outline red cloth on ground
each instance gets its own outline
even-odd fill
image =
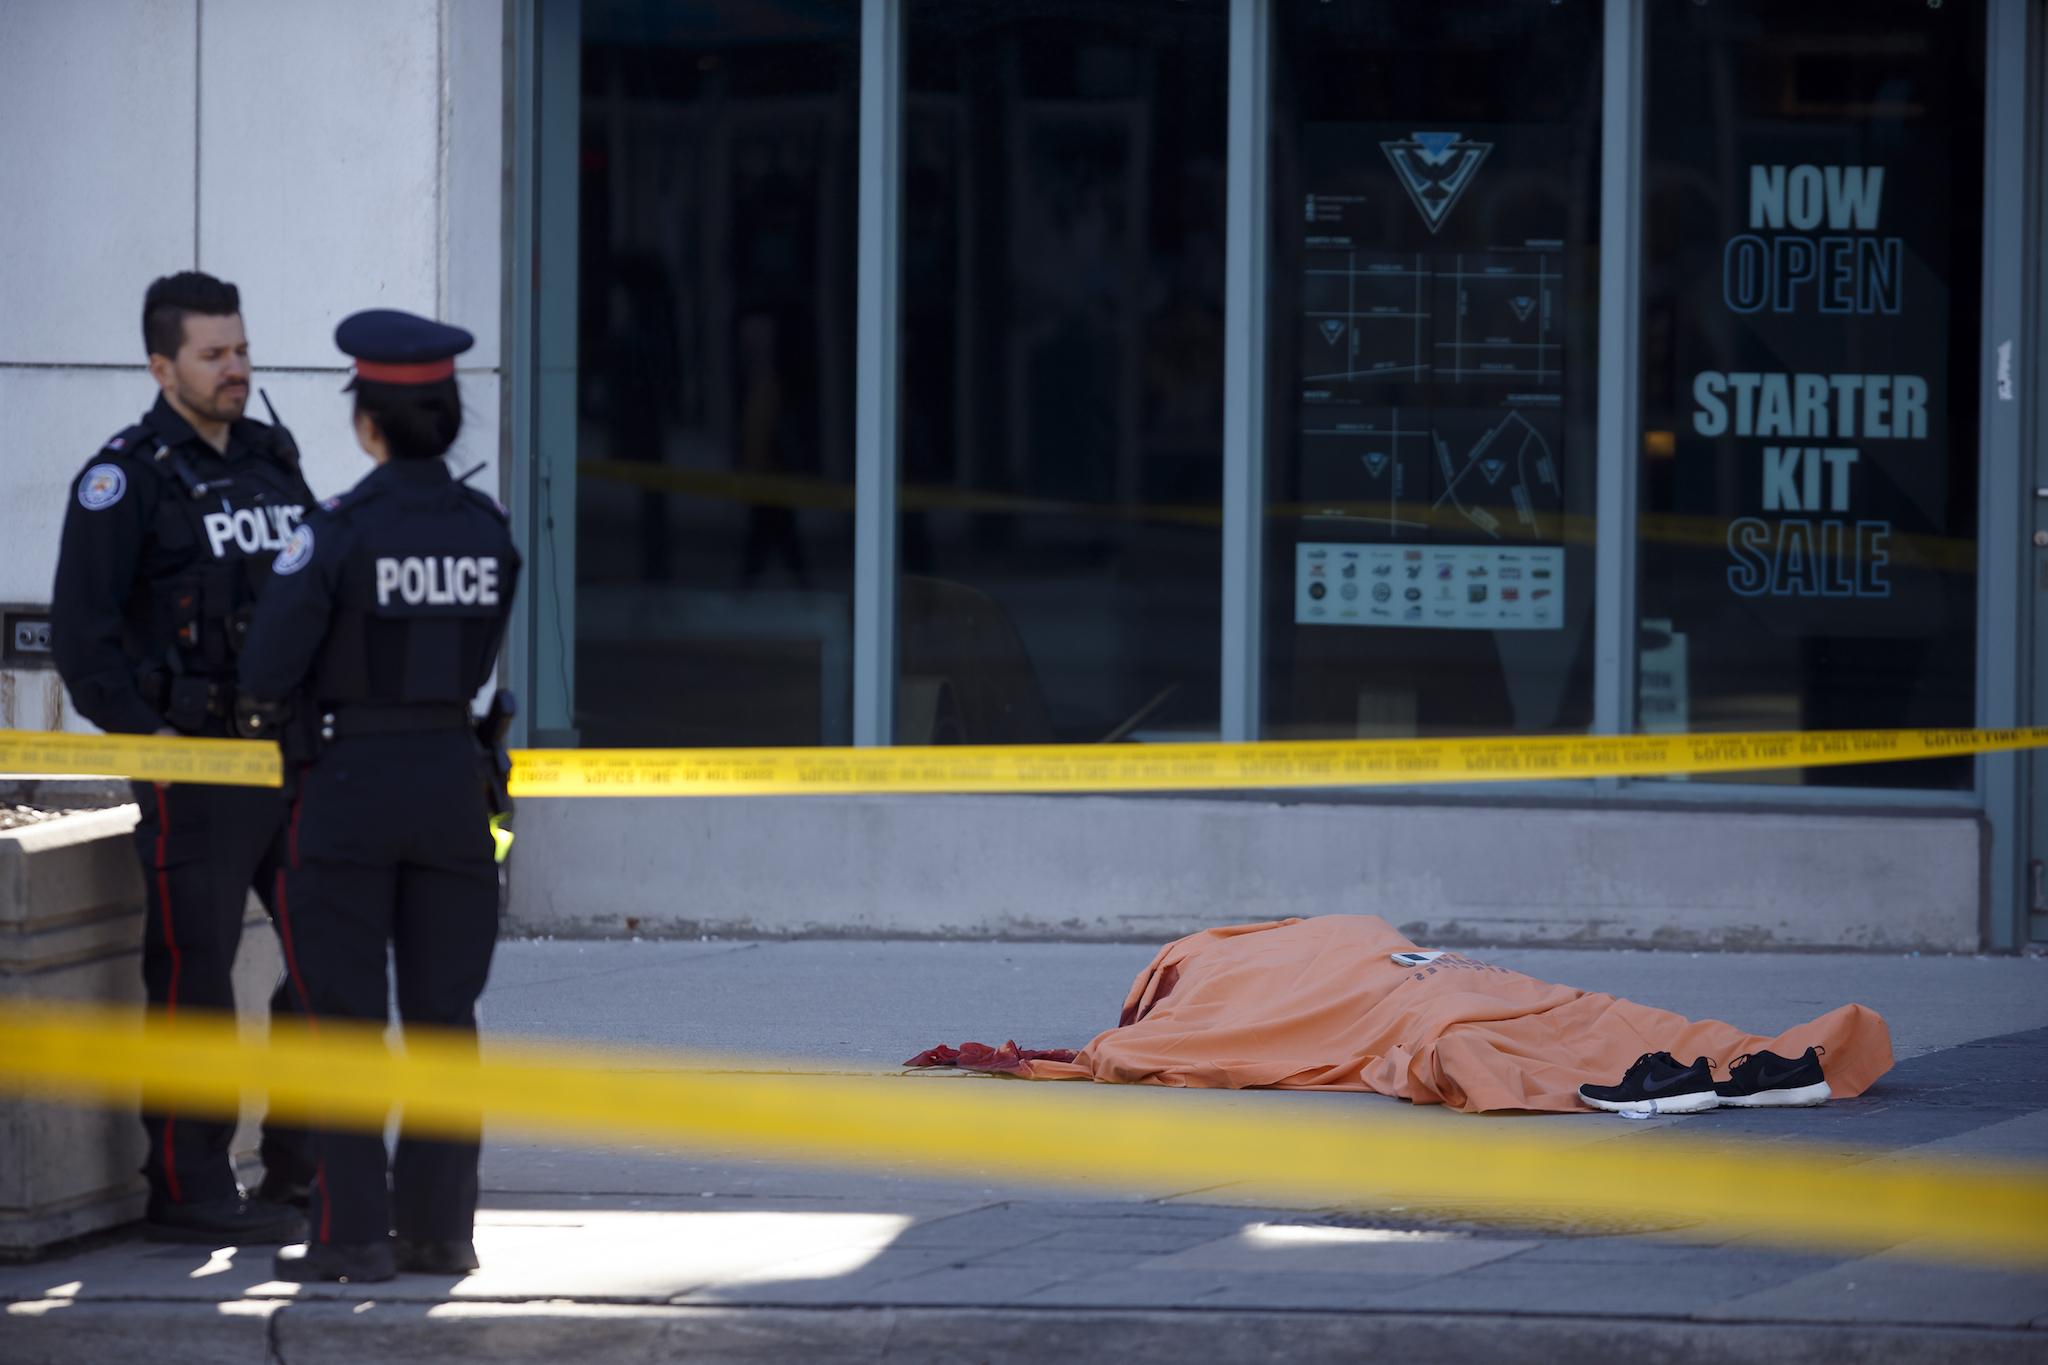
[[[1044,1060],[1071,1063],[1078,1054],[1068,1049],[1034,1050],[1020,1049],[1012,1039],[998,1049],[976,1042],[964,1042],[957,1048],[941,1045],[921,1053],[905,1062],[905,1067],[916,1068],[945,1067],[999,1073],[1016,1073],[1028,1062]]]

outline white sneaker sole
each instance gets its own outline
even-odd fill
[[[1720,1097],[1719,1104],[1730,1107],[1814,1107],[1825,1103],[1832,1097],[1828,1083],[1822,1082],[1803,1087],[1762,1091],[1752,1095],[1740,1097]]]
[[[1713,1090],[1665,1097],[1631,1101],[1610,1101],[1591,1098],[1581,1093],[1582,1102],[1608,1112],[1649,1115],[1698,1113],[1713,1109],[1724,1102]]]

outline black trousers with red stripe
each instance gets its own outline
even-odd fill
[[[287,801],[278,791],[220,786],[134,783],[141,818],[134,833],[148,899],[142,970],[149,1003],[167,1010],[234,1010],[232,969],[240,941],[248,892],[255,890],[274,921],[277,874],[284,860]],[[238,1184],[230,1159],[234,1123],[164,1110],[143,1114],[149,1149],[144,1168],[156,1203],[192,1203],[234,1195]],[[293,1182],[309,1183],[312,1175],[310,1133],[265,1123],[260,1149],[266,1170]],[[296,1020],[302,1007],[286,975],[270,999],[274,1019]]]
[[[387,959],[395,966],[397,1005],[404,1023],[475,1036],[475,1006],[487,980],[498,931],[497,881],[477,749],[467,731],[347,737],[334,742],[305,773],[288,835],[289,856],[278,913],[290,971],[296,974],[315,1017],[384,1022],[388,1017]],[[309,1220],[315,1240],[333,1243],[375,1243],[392,1234],[420,1241],[469,1241],[478,1195],[479,1140],[424,1139],[401,1126],[400,1140],[389,1162],[382,1134],[315,1128],[316,1170]]]

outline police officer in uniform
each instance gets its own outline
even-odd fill
[[[243,687],[257,705],[280,705],[297,692],[317,723],[321,749],[301,778],[278,924],[313,1017],[385,1021],[387,944],[395,962],[399,1010],[405,1023],[475,1033],[475,1003],[484,987],[496,940],[498,903],[487,781],[490,766],[467,706],[490,676],[521,566],[500,506],[452,477],[443,461],[462,420],[453,357],[472,346],[470,333],[405,313],[375,309],[344,320],[336,344],[355,359],[355,434],[377,467],[355,489],[310,514],[278,559],[239,665]],[[429,1140],[403,1133],[388,1169],[382,1134],[319,1130],[308,1242],[279,1252],[276,1273],[287,1280],[381,1280],[401,1269],[454,1274],[472,1269],[479,1143]]]
[[[142,321],[150,372],[162,391],[147,415],[108,441],[72,484],[53,593],[54,659],[79,714],[109,733],[223,736],[230,734],[236,661],[257,593],[267,582],[272,561],[313,501],[288,432],[244,417],[250,390],[250,362],[236,287],[201,272],[184,272],[156,280],[146,292]],[[135,832],[147,898],[143,971],[149,1003],[167,1010],[233,1010],[232,973],[248,891],[253,887],[274,916],[287,804],[280,791],[227,786],[135,783],[140,820]],[[146,1114],[147,1233],[159,1239],[244,1244],[293,1240],[304,1225],[288,1203],[303,1200],[310,1174],[308,1135],[266,1126],[262,1148],[266,1175],[257,1200],[247,1199],[230,1164],[233,1123],[166,1110]],[[274,1016],[297,1017],[286,983],[272,1000]]]

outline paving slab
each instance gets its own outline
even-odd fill
[[[1845,1261],[1717,1303],[1700,1311],[1703,1318],[1770,1319],[1821,1322],[1858,1322],[1876,1318],[1895,1323],[1951,1323],[1967,1320],[1989,1326],[2025,1327],[2048,1312],[2048,1274],[1939,1264],[1900,1248],[1877,1255]],[[2048,1340],[2042,1341],[2044,1359],[2048,1359]]]
[[[1037,1273],[1047,1271],[1057,1272],[1064,1280],[1085,1280],[1129,1269],[1145,1259],[1144,1254],[1136,1251],[1101,1251],[1041,1250],[1043,1243],[1029,1243],[1022,1246],[991,1253],[977,1254],[961,1264],[979,1267],[1007,1268]]]
[[[1147,1254],[1178,1249],[1235,1232],[1243,1218],[1224,1214],[1213,1220],[1153,1218],[1140,1221],[1130,1215],[1151,1206],[1134,1202],[1111,1206],[1130,1211],[1123,1217],[1111,1219],[1045,1211],[1030,1201],[997,1202],[945,1217],[922,1221],[895,1240],[895,1245],[978,1255],[1028,1246],[1058,1248],[1073,1251],[1099,1251],[1111,1246]]]
[[[1483,1266],[1465,1274],[1439,1278],[1393,1297],[1390,1305],[1399,1309],[1451,1312],[1484,1311],[1540,1314],[1565,1313],[1634,1317],[1697,1317],[1732,1298],[1780,1285],[1784,1271],[1771,1259],[1724,1255],[1687,1262],[1681,1272],[1665,1276],[1620,1273],[1612,1264],[1512,1260]],[[1799,1320],[1795,1313],[1738,1315],[1752,1321],[1761,1318]],[[1960,1313],[1947,1322],[1976,1323],[1976,1314]]]
[[[1402,1291],[1429,1283],[1428,1276],[1355,1275],[1331,1271],[1302,1271],[1284,1274],[1258,1273],[1231,1273],[1214,1280],[1210,1288],[1187,1302],[1187,1307],[1207,1314],[1231,1310],[1264,1310],[1386,1312],[1397,1309]]]
[[[1474,1237],[1450,1232],[1386,1231],[1280,1221],[1250,1223],[1231,1237],[1212,1239],[1190,1248],[1148,1258],[1138,1268],[1154,1273],[1209,1272],[1274,1275],[1319,1273],[1337,1275],[1427,1277],[1456,1274],[1530,1250],[1534,1242]]]
[[[147,1360],[153,1365],[276,1365],[271,1346],[274,1317],[284,1304],[241,1300],[169,1305],[159,1302],[97,1303],[64,1297],[7,1303],[0,1315],[0,1357],[10,1365],[79,1365],[83,1362]]]
[[[1735,1239],[1709,1244],[1669,1240],[1645,1235],[1619,1237],[1556,1237],[1543,1239],[1521,1254],[1524,1260],[1535,1263],[1564,1262],[1612,1267],[1620,1274],[1682,1275],[1690,1265],[1738,1246],[1746,1262],[1762,1267],[1773,1267],[1787,1281],[1841,1262],[1842,1253],[1788,1250],[1773,1242],[1757,1239]]]

